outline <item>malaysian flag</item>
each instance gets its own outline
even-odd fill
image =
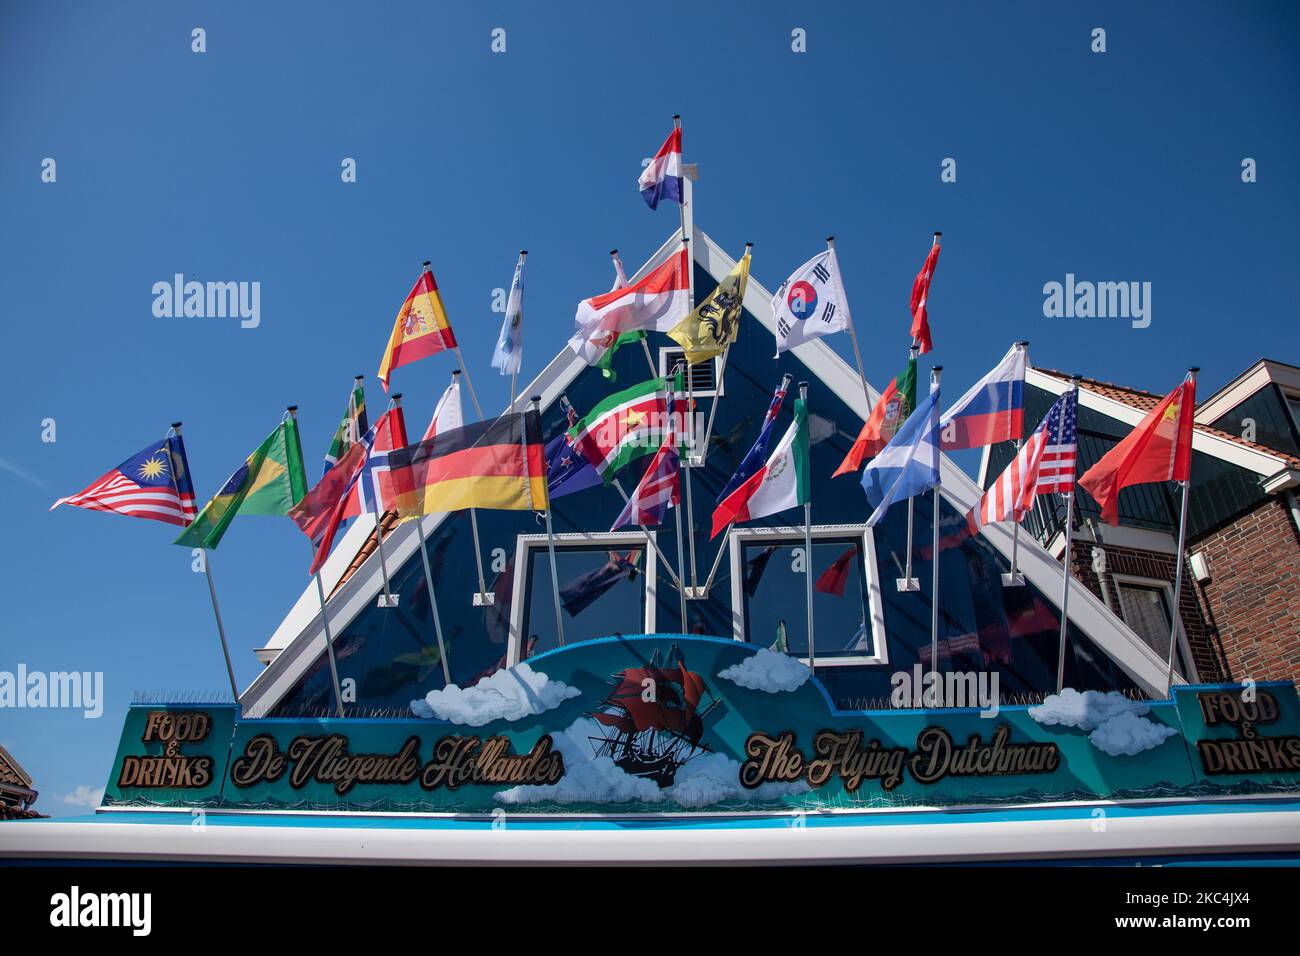
[[[197,515],[196,502],[183,443],[180,435],[172,434],[159,442],[155,442],[104,475],[79,493],[59,499],[51,506],[50,511],[63,504],[161,521],[183,527],[187,526]]]
[[[967,517],[968,527],[973,534],[987,524],[1014,518],[1017,522],[1029,508],[1035,496],[1050,493],[1070,493],[1074,490],[1077,450],[1077,393],[1072,389],[1060,397],[1022,447],[1016,457],[988,489]]]
[[[674,417],[673,393],[669,391],[666,408],[667,433],[649,466],[610,530],[612,531],[629,524],[636,524],[644,526],[657,525],[663,521],[667,508],[680,503],[680,465]]]

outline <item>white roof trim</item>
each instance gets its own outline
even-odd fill
[[[249,717],[266,713],[288,692],[325,647],[315,587],[311,585],[303,594],[267,644],[283,648],[240,697]],[[1154,696],[1164,694],[1165,662],[1081,583],[1072,578],[1069,619],[1085,634],[1104,649],[1131,678]],[[867,382],[866,394],[858,374],[820,337],[798,345],[791,351],[826,387],[865,421],[880,394]],[[336,633],[373,601],[382,587],[378,557],[372,554],[329,602],[330,617]],[[516,399],[513,408],[522,408],[532,395],[541,395],[543,409],[549,407],[587,365],[567,345]],[[1021,534],[1019,545],[1019,571],[1046,595],[1054,596],[1061,590],[1062,566],[1035,541]],[[982,495],[982,488],[944,454],[941,461],[942,494],[961,513],[968,511]],[[720,282],[737,262],[698,227],[692,229],[692,260]],[[326,567],[336,582],[373,528],[373,518],[368,526],[359,521],[348,533]],[[771,309],[772,294],[750,274],[743,306],[775,337],[775,319]],[[413,554],[418,544],[414,522],[405,522],[385,538],[385,554],[396,568]],[[680,248],[680,231],[675,231],[629,281],[636,282]],[[983,528],[984,538],[1005,556],[1010,557],[1013,536],[1009,524]],[[438,527],[445,515],[427,515],[419,522],[426,537]]]
[[[1193,429],[1193,449],[1266,477],[1271,476],[1290,465],[1282,457],[1245,446],[1199,429]],[[1146,412],[1092,391],[1080,383],[1079,404],[1134,427],[1146,417]],[[1026,383],[1057,395],[1064,393],[1069,387],[1069,383],[1058,378],[1030,367],[1026,374]]]
[[[1262,359],[1202,403],[1195,416],[1197,424],[1210,425],[1270,383],[1275,383],[1286,392],[1300,395],[1300,368],[1266,359]]]

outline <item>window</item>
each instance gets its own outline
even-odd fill
[[[1170,635],[1172,622],[1171,611],[1172,596],[1169,586],[1162,582],[1128,578],[1116,575],[1114,579],[1122,616],[1126,624],[1162,659],[1168,659]],[[1175,663],[1176,671],[1190,681],[1194,672],[1189,668],[1184,629],[1180,626],[1179,654]]]
[[[600,534],[563,534],[555,536],[555,559],[565,643],[623,634],[653,633],[654,625],[656,558],[654,549],[647,546],[646,535],[638,531]],[[519,535],[515,565],[527,571],[516,577],[510,634],[509,660],[511,664],[559,646],[555,615],[555,593],[552,583],[550,556],[545,535]]]
[[[711,360],[700,362],[691,366],[684,366],[683,380],[685,389],[688,385],[694,388],[694,398],[725,396],[725,387],[719,384],[721,367],[721,355]],[[684,363],[684,352],[681,348],[661,347],[659,351],[659,375],[667,377],[677,364]]]
[[[871,533],[849,527],[813,527],[812,564],[815,659],[818,666],[877,664],[888,661],[883,638],[883,614],[878,585],[869,570],[876,568]],[[802,529],[740,529],[732,531],[731,548],[733,621],[737,639],[808,658],[805,543]]]

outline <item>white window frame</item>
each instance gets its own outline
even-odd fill
[[[602,548],[625,548],[629,545],[643,545],[644,563],[642,570],[645,592],[644,634],[654,633],[656,619],[657,539],[654,531],[644,532],[637,530],[622,532],[579,532],[554,535],[556,550]],[[524,600],[527,589],[530,552],[534,550],[547,551],[549,537],[545,534],[521,534],[517,536],[514,566],[516,570],[514,577],[507,649],[507,666],[514,666],[522,660],[524,617]],[[554,598],[547,594],[544,599],[549,602]]]
[[[861,537],[866,572],[867,604],[874,654],[830,657],[815,656],[816,667],[874,666],[889,664],[888,643],[886,637],[882,595],[872,528],[862,524],[812,525],[811,536],[814,542],[825,539]],[[784,526],[774,528],[733,528],[729,533],[732,616],[734,641],[744,642],[746,596],[743,592],[743,545],[760,542],[804,544],[805,528],[796,526]],[[801,593],[797,599],[801,605],[806,599]],[[809,659],[805,657],[801,661],[807,665]]]
[[[1130,585],[1158,590],[1163,593],[1166,606],[1177,624],[1178,641],[1184,658],[1191,673],[1182,675],[1189,684],[1198,684],[1200,680],[1195,661],[1187,636],[1185,625],[1178,610],[1174,604],[1172,583],[1163,580],[1128,574],[1110,572],[1103,576],[1103,589],[1106,583],[1104,579],[1108,576],[1115,591],[1113,598],[1117,614],[1127,627],[1128,622],[1124,614],[1124,607],[1119,592],[1120,585]]]

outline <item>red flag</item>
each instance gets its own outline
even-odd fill
[[[899,394],[898,381],[896,376],[883,392],[845,458],[831,477],[835,477],[845,474],[856,473],[867,458],[873,457],[881,451],[910,411],[904,397]]]
[[[814,585],[816,591],[832,594],[837,597],[843,597],[849,576],[849,570],[853,559],[857,553],[856,545],[849,548],[831,565],[819,576]]]
[[[932,279],[941,247],[937,238],[928,254],[922,269],[915,278],[911,295],[910,308],[912,315],[911,336],[918,345],[921,354],[931,351],[933,347],[928,319],[927,303]]]
[[[356,442],[289,513],[289,516],[317,547],[308,573],[317,573],[329,555],[334,537],[343,518],[348,492],[357,481],[365,465],[368,450],[363,442]]]
[[[1120,490],[1131,485],[1172,480],[1189,481],[1195,404],[1195,382],[1190,376],[1166,397],[1121,441],[1097,462],[1077,481],[1100,504],[1102,520],[1113,525],[1118,525],[1118,498]]]

